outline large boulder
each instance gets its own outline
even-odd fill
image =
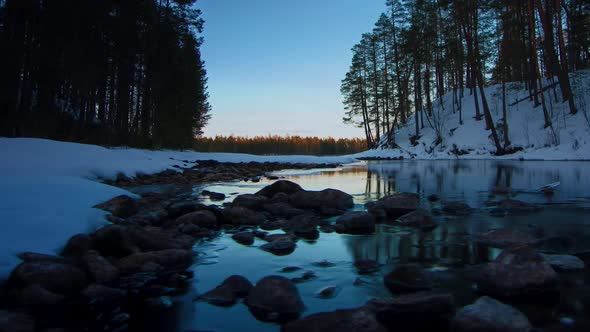
[[[419,198],[417,194],[411,193],[398,193],[384,197],[375,202],[371,202],[366,204],[369,212],[375,215],[378,220],[395,219],[403,215],[411,212],[415,210],[419,207]]]
[[[409,330],[425,331],[440,330],[444,331],[455,311],[453,298],[451,294],[447,293],[418,292],[398,296],[391,300],[373,300],[369,302],[367,306],[371,307],[380,322],[385,326],[393,330],[400,330],[404,331]]]
[[[517,309],[486,296],[478,299],[475,303],[466,306],[459,310],[453,319],[451,324],[453,332],[478,332],[482,331],[489,332],[527,332],[532,330],[532,326],[525,315]]]
[[[411,263],[412,264],[403,264],[399,265],[392,271],[384,277],[384,284],[392,293],[407,293],[430,289],[433,285],[432,276],[419,265]]]
[[[512,229],[506,228],[501,229],[495,229],[481,234],[477,236],[476,241],[480,244],[487,246],[498,248],[505,248],[517,245],[533,245],[538,241],[535,237],[528,233]]]
[[[496,297],[504,298],[511,297],[523,297],[554,293],[557,292],[557,287],[558,277],[556,272],[544,258],[534,250],[527,246],[515,246],[502,251],[495,260],[486,265],[481,271],[477,279],[478,290],[483,293]]]
[[[138,251],[139,250],[132,242],[129,238],[126,229],[126,227],[118,225],[110,225],[101,228],[92,234],[92,244],[93,248],[99,251],[102,255],[106,256],[123,257]]]
[[[263,210],[268,212],[274,216],[277,217],[291,218],[306,213],[306,211],[301,209],[296,208],[285,202],[278,202],[265,204],[262,207]]]
[[[299,215],[294,217],[282,224],[282,229],[287,232],[290,232],[297,236],[305,239],[314,240],[319,237],[319,232],[317,228],[319,222],[319,218],[315,215],[307,213],[308,214]]]
[[[139,209],[136,200],[126,195],[120,195],[100,204],[93,206],[96,208],[110,212],[114,216],[122,218],[127,218],[138,212]]]
[[[250,291],[246,299],[246,303],[252,312],[259,318],[263,320],[276,320],[273,318],[289,318],[298,317],[304,309],[304,305],[297,288],[292,281],[284,277],[278,276],[267,276],[258,281],[254,287]]]
[[[119,260],[116,265],[119,270],[124,273],[130,273],[142,271],[143,268],[148,264],[152,265],[155,264],[164,268],[171,269],[182,269],[186,268],[192,264],[194,254],[192,250],[176,249],[169,249],[165,250],[155,251],[133,254],[125,257]]]
[[[42,261],[25,262],[18,265],[12,272],[10,276],[10,283],[19,287],[25,287],[30,285],[37,284],[50,291],[60,294],[70,294],[75,293],[83,288],[87,285],[87,279],[85,273],[78,268],[72,265],[60,262],[56,262],[48,260]]]
[[[426,231],[431,230],[437,227],[438,225],[426,211],[419,209],[410,212],[399,217],[396,221],[401,226],[411,227]]]
[[[362,307],[355,309],[350,309],[338,310],[331,312],[326,312],[314,314],[288,323],[283,327],[283,332],[313,332],[336,331],[367,332],[383,332],[387,331],[377,320],[372,312],[366,308]]]
[[[241,207],[236,207],[232,206],[230,207],[226,207],[223,211],[223,217],[225,221],[232,224],[237,226],[242,225],[251,225],[255,226],[267,221],[267,217],[263,213],[257,212],[247,208]]]
[[[375,219],[373,215],[369,213],[365,212],[352,212],[343,215],[338,218],[334,227],[334,228],[338,233],[355,234],[370,234],[374,233],[375,229]]]
[[[303,190],[299,185],[293,182],[285,180],[279,180],[270,185],[265,187],[256,193],[258,195],[264,196],[268,198],[272,198],[274,196],[279,193],[283,193],[289,195],[290,195]]]
[[[290,203],[297,208],[317,211],[325,215],[337,215],[353,207],[354,205],[352,196],[346,193],[336,189],[329,189],[331,188],[320,191],[298,191],[290,196]]]

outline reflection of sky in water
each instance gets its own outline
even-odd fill
[[[418,192],[422,198],[422,206],[427,209],[439,209],[440,203],[429,203],[425,197],[431,194],[438,194],[444,200],[462,200],[479,210],[467,217],[447,217],[435,215],[435,219],[440,225],[431,232],[424,233],[395,226],[381,225],[375,234],[367,236],[322,234],[317,241],[309,243],[300,240],[294,254],[281,257],[274,256],[257,248],[263,241],[257,239],[253,246],[245,247],[237,244],[226,235],[196,247],[201,255],[195,270],[195,287],[197,294],[207,291],[232,274],[241,274],[254,282],[267,275],[280,273],[280,269],[287,266],[301,266],[304,270],[282,275],[289,277],[299,276],[306,270],[313,270],[319,278],[297,285],[306,305],[305,314],[359,306],[371,298],[391,296],[382,284],[382,277],[400,262],[419,262],[436,274],[439,289],[453,292],[459,304],[467,304],[474,300],[472,274],[478,265],[493,259],[500,251],[481,247],[472,241],[473,236],[493,228],[509,227],[543,236],[572,237],[576,239],[576,250],[587,250],[590,243],[590,179],[588,163],[582,162],[454,161],[435,161],[371,162],[344,166],[338,169],[281,171],[274,174],[298,183],[306,190],[339,189],[353,195],[358,209],[363,209],[363,204],[393,192]],[[191,330],[232,331],[237,330],[278,331],[278,326],[257,321],[241,302],[230,308],[220,308],[200,302],[191,302],[196,294],[191,294],[177,308],[179,331]],[[491,217],[485,205],[493,188],[511,186],[514,198],[544,205],[544,211],[527,216]],[[228,194],[226,201],[232,201],[237,194],[254,193],[274,181],[263,178],[259,183],[236,181],[193,187],[193,194],[197,195],[204,189]],[[353,282],[358,277],[352,267],[354,260],[364,258],[374,259],[385,265],[381,272],[373,276],[361,277],[367,284],[354,287]],[[319,289],[330,285],[338,286],[340,291],[334,299],[320,299],[313,296]],[[546,197],[537,190],[542,186],[557,181],[561,182],[554,196]],[[552,317],[563,310],[576,319],[583,317],[582,313],[562,304]],[[336,263],[335,267],[319,268],[310,264],[324,259]],[[580,295],[573,289],[566,297],[577,303]],[[590,283],[587,275],[585,280],[576,282]]]

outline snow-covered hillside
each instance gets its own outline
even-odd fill
[[[590,71],[586,70],[570,74],[571,81],[578,113],[574,115],[570,115],[567,103],[561,103],[561,93],[558,86],[546,90],[544,94],[548,110],[551,114],[552,128],[544,128],[543,113],[541,106],[536,107],[528,98],[528,92],[522,83],[507,83],[507,106],[509,137],[513,147],[521,147],[523,151],[498,157],[494,155],[496,150],[490,135],[490,131],[485,131],[485,120],[476,121],[474,117],[476,113],[473,96],[466,90],[462,99],[463,125],[459,125],[459,112],[453,113],[453,93],[446,94],[442,99],[433,102],[433,116],[429,118],[424,115],[424,128],[420,128],[420,137],[415,146],[411,144],[410,139],[415,133],[414,117],[402,128],[397,131],[395,141],[400,148],[388,149],[386,137],[382,137],[378,148],[356,155],[360,157],[394,158],[399,157],[421,159],[487,159],[491,158],[510,159],[569,160],[590,160]],[[498,124],[502,123],[502,102],[501,85],[493,85],[485,89],[488,102],[494,121]],[[442,143],[436,144],[437,131],[433,128],[439,128],[442,138]],[[460,156],[453,151],[469,152]],[[503,131],[499,130],[500,140]]]

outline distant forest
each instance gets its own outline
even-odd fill
[[[359,138],[344,139],[292,136],[259,136],[251,137],[229,136],[217,136],[213,138],[204,137],[196,139],[194,146],[195,150],[205,152],[219,152],[248,153],[264,155],[289,155],[293,154],[312,155],[340,155],[357,153],[366,150],[365,144],[364,140]]]
[[[206,86],[207,78],[200,52],[203,23],[199,11],[192,6],[196,0],[0,0],[0,136],[16,137],[20,136],[39,137],[107,145],[123,145],[178,148],[192,146],[195,135],[199,134],[209,118],[210,108]]]
[[[396,146],[395,130],[415,117],[415,140],[426,123],[436,129],[436,115],[433,111],[433,103],[447,93],[452,93],[454,113],[459,112],[460,124],[465,116],[483,120],[499,154],[509,153],[511,149],[506,118],[506,106],[504,101],[502,122],[492,118],[484,87],[491,84],[502,84],[505,96],[505,82],[523,82],[528,90],[531,101],[542,109],[547,129],[552,123],[546,100],[550,94],[561,102],[566,102],[572,115],[578,112],[569,78],[570,72],[590,67],[590,2],[586,0],[454,0],[386,0],[387,11],[380,16],[371,32],[363,34],[359,43],[352,48],[353,53],[351,66],[341,85],[346,111],[343,121],[363,128],[367,147],[375,147],[382,137],[387,137],[387,146]],[[475,114],[462,114],[461,101],[465,90],[475,101]],[[559,97],[555,87],[559,87]]]

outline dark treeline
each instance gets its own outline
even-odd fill
[[[498,1],[484,0],[386,0],[388,10],[379,17],[372,32],[363,34],[360,42],[353,47],[352,65],[341,85],[346,111],[344,121],[364,128],[367,147],[375,147],[381,137],[387,137],[387,146],[395,146],[395,130],[411,119],[415,120],[415,139],[420,136],[420,131],[426,124],[433,127],[442,140],[436,113],[444,107],[433,105],[445,94],[452,92],[453,106],[452,112],[459,112],[459,126],[466,115],[483,121],[482,129],[489,130],[499,155],[511,150],[507,122],[502,119],[501,125],[492,117],[484,89],[486,85],[511,81],[523,82],[529,91],[530,100],[543,109],[546,128],[553,126],[545,101],[549,96],[548,88],[552,88],[551,94],[557,101],[567,103],[571,115],[577,112],[568,76],[569,72],[590,67],[590,3],[586,0],[506,0]],[[473,97],[476,102],[475,114],[463,114],[461,99]],[[506,104],[502,116],[506,120]]]
[[[202,137],[195,140],[194,148],[198,151],[205,152],[221,152],[246,153],[264,155],[289,155],[293,154],[314,155],[338,155],[358,153],[365,150],[365,144],[364,140],[358,138],[344,139],[310,137],[292,136],[265,136],[245,137],[233,136],[217,136],[213,138],[206,137]]]
[[[210,109],[206,87],[206,74],[199,50],[203,23],[199,11],[193,7],[195,0],[0,0],[0,136],[29,136],[110,145],[128,145],[148,147],[189,147],[208,119]]]

